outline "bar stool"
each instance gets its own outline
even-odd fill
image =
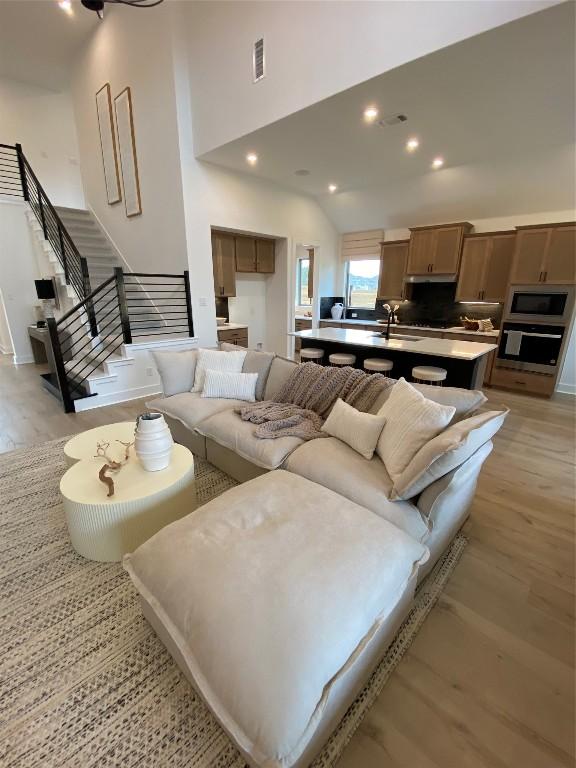
[[[329,355],[329,363],[334,366],[353,366],[356,361],[356,356],[352,354],[346,353],[334,353]]]
[[[382,373],[391,371],[393,367],[393,361],[387,359],[381,358],[369,358],[365,359],[363,364],[364,370],[371,372],[378,372]]]
[[[426,384],[434,384],[442,387],[442,382],[446,379],[447,375],[446,369],[430,366],[417,366],[412,369],[412,376],[413,380]]]
[[[306,361],[308,360],[313,361],[319,361],[323,358],[324,354],[324,350],[316,348],[302,348],[300,351],[300,361]]]

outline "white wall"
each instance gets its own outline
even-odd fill
[[[78,161],[78,146],[71,100],[69,92],[56,92],[0,77],[0,142],[8,144],[20,143],[27,158],[52,202],[57,205],[83,208],[84,200]]]
[[[549,2],[525,2],[521,0],[472,0],[468,2],[422,1],[405,2],[349,0],[338,2],[309,1],[302,4],[281,0],[277,2],[215,2],[179,3],[185,10],[186,42],[191,54],[195,151],[199,155],[354,85],[433,51],[554,4]],[[264,35],[267,77],[256,85],[252,81],[252,51],[254,41]]]
[[[267,275],[254,275],[237,273],[236,278],[236,297],[229,299],[230,321],[247,324],[248,328],[249,343],[251,347],[256,347],[259,342],[266,346],[267,322],[267,309],[266,302],[267,286],[269,278]]]
[[[187,262],[177,125],[175,117],[174,84],[169,20],[170,10],[168,3],[143,13],[126,7],[107,7],[105,18],[84,48],[75,65],[72,89],[79,141],[82,175],[87,201],[131,268],[136,271],[182,272]],[[96,93],[106,82],[110,83],[112,99],[128,85],[131,89],[143,214],[129,219],[125,216],[124,201],[109,206],[106,196],[95,101]]]
[[[15,363],[27,363],[33,360],[27,329],[29,325],[35,322],[34,307],[37,302],[34,280],[41,277],[37,266],[31,232],[25,214],[25,204],[18,202],[8,202],[0,200],[0,289],[4,302],[4,308],[12,341]]]
[[[3,295],[0,289],[0,354],[13,354],[13,346],[5,308]]]

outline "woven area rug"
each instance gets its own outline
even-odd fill
[[[244,768],[245,762],[195,693],[140,613],[136,591],[120,565],[91,562],[76,554],[70,547],[59,492],[59,480],[66,468],[62,452],[63,439],[0,456],[0,764],[4,768],[83,768],[98,767],[179,768]],[[414,607],[378,668],[314,763],[314,768],[332,767],[411,642],[441,592],[467,543],[465,537],[458,536],[447,554],[419,589]],[[234,480],[202,460],[196,460],[196,477],[200,501],[207,501],[236,484]]]

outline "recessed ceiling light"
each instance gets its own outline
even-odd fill
[[[255,165],[258,161],[258,155],[255,153],[251,152],[246,155],[246,161],[251,165]]]
[[[364,111],[364,117],[365,121],[369,122],[373,122],[378,116],[378,109],[374,106],[368,106]]]
[[[336,192],[338,188],[336,184],[329,184],[328,188],[329,192],[333,194],[334,193]]]
[[[432,168],[435,169],[440,169],[444,164],[444,159],[441,157],[436,157],[432,162]]]
[[[59,0],[58,4],[60,8],[68,14],[70,15],[73,12],[71,0]]]
[[[419,141],[417,138],[413,137],[408,140],[406,144],[406,150],[409,152],[414,152],[419,146]]]

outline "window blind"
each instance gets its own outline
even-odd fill
[[[380,244],[384,237],[384,229],[344,233],[341,238],[341,261],[355,261],[375,258],[379,258],[381,253],[381,248]]]

